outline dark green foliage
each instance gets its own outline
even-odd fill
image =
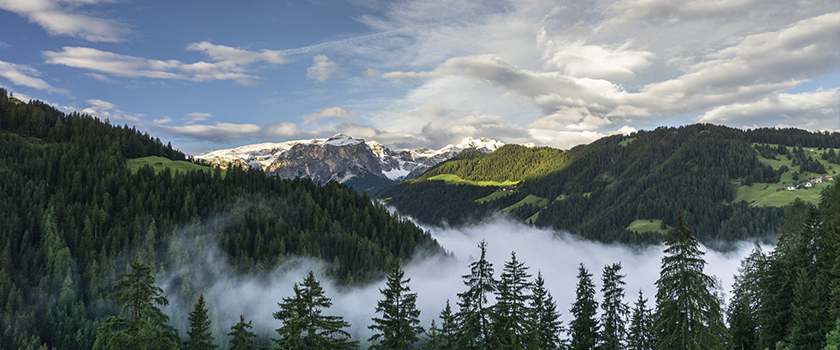
[[[528,268],[521,262],[517,260],[515,252],[511,252],[511,260],[506,262],[496,286],[496,302],[492,313],[494,329],[493,333],[494,349],[524,349],[533,343],[532,332],[535,326],[531,317],[533,313],[528,302],[532,297],[531,292],[532,284],[528,279],[532,276],[527,273]]]
[[[559,157],[564,151],[547,147],[528,147],[520,145],[506,145],[487,155],[474,151],[463,152],[451,160],[440,164],[423,174],[419,179],[427,179],[442,174],[454,174],[465,180],[502,182],[507,181],[519,181],[543,176],[563,165],[565,158]]]
[[[656,301],[657,310],[655,318],[654,331],[659,349],[723,349],[727,335],[722,316],[721,303],[717,294],[715,280],[702,272],[706,263],[702,256],[706,253],[699,250],[699,243],[694,237],[678,211],[676,218],[678,224],[665,240],[665,255],[662,259],[660,277],[656,283],[657,288]]]
[[[729,333],[731,338],[729,348],[743,350],[758,349],[759,333],[759,321],[758,317],[761,300],[760,282],[764,275],[767,258],[757,243],[755,248],[752,252],[741,264],[739,274],[735,276],[735,282],[727,312],[727,317],[729,325]]]
[[[231,327],[231,331],[227,335],[231,337],[229,350],[252,350],[256,349],[256,334],[248,329],[252,329],[251,321],[249,319],[248,323],[245,323],[244,316],[240,315],[240,320],[238,323]]]
[[[219,243],[238,273],[260,273],[294,256],[307,256],[335,263],[328,274],[344,284],[366,282],[396,260],[409,258],[421,246],[435,253],[444,252],[427,233],[346,186],[334,183],[319,186],[306,179],[282,179],[236,168],[223,172],[172,172],[167,169],[157,173],[149,166],[132,173],[125,164],[128,157],[159,156],[184,160],[184,155],[155,139],[132,128],[107,124],[86,115],[67,115],[35,100],[27,104],[8,98],[5,89],[0,91],[0,268],[0,349],[18,349],[34,338],[53,349],[92,348],[101,321],[117,312],[106,299],[126,260],[134,256],[155,264],[154,271],[162,272],[171,267],[161,257],[176,231],[195,232],[191,228],[206,227]],[[175,292],[194,302],[198,295],[175,285]]]
[[[193,309],[189,316],[190,329],[187,331],[188,339],[183,345],[184,350],[210,350],[217,349],[218,345],[215,344],[215,339],[210,331],[210,326],[211,322],[209,318],[203,294],[201,294]]]
[[[281,338],[273,340],[277,343],[277,349],[299,350],[306,349],[316,349],[320,350],[335,349],[351,349],[356,348],[358,342],[349,340],[351,335],[343,329],[351,325],[341,317],[324,315],[322,313],[333,305],[331,299],[324,296],[324,291],[311,270],[301,283],[294,283],[294,297],[284,298],[282,303],[278,303],[280,310],[274,314],[274,318],[282,321],[282,326],[276,330]]]
[[[639,290],[639,297],[633,307],[627,339],[627,350],[653,350],[657,347],[653,332],[653,314],[651,309],[647,308],[646,304],[648,300],[644,298],[641,290]]]
[[[484,187],[447,185],[438,181],[412,181],[399,184],[382,192],[378,197],[385,198],[401,212],[412,216],[425,223],[459,225],[471,223],[472,219],[485,217],[494,211],[507,207],[531,194],[551,201],[543,208],[527,204],[511,211],[512,216],[524,220],[539,212],[534,225],[570,231],[583,237],[607,242],[656,243],[664,239],[660,232],[631,232],[626,229],[635,220],[661,219],[665,228],[675,226],[675,208],[692,208],[683,220],[696,230],[698,239],[704,242],[719,241],[735,241],[776,233],[782,222],[784,208],[752,207],[746,202],[734,203],[737,183],[777,182],[787,168],[775,169],[760,162],[754,143],[762,139],[772,139],[794,147],[789,141],[835,144],[840,140],[840,133],[814,133],[792,130],[750,132],[705,123],[676,128],[661,128],[651,131],[641,131],[628,136],[615,135],[563,152],[520,147],[501,148],[494,153],[445,162],[425,174],[421,179],[446,173],[472,180],[522,180],[514,194],[479,205],[473,201],[489,194]],[[818,171],[819,162],[804,156],[802,162],[809,162],[806,168]],[[779,154],[784,147],[768,150],[760,146],[766,155]],[[775,140],[771,133],[782,135],[784,140]]]
[[[129,264],[129,270],[114,287],[115,292],[111,296],[122,309],[119,315],[110,317],[104,321],[98,330],[98,334],[93,348],[106,350],[137,349],[157,349],[166,350],[179,348],[180,342],[176,329],[166,324],[170,318],[157,307],[167,305],[168,301],[161,288],[155,285],[155,280],[151,273],[151,267],[135,260]]]
[[[560,315],[556,309],[556,305],[550,292],[546,289],[544,279],[539,271],[533,284],[532,293],[529,305],[531,313],[529,318],[532,325],[531,334],[533,348],[545,350],[556,350],[561,349],[563,345],[560,340],[560,336],[565,330],[560,319]]]
[[[380,198],[389,198],[386,203],[395,207],[402,213],[409,214],[416,219],[423,222],[436,224],[463,225],[477,221],[491,214],[498,207],[493,205],[484,205],[476,203],[476,199],[492,194],[497,188],[468,185],[449,185],[442,181],[422,181],[410,180],[386,189],[376,195]]]
[[[424,349],[433,350],[449,350],[455,348],[457,341],[457,332],[459,328],[456,316],[452,311],[449,300],[447,299],[445,307],[438,316],[441,321],[440,328],[437,328],[433,319],[428,335],[427,345]]]
[[[623,302],[624,296],[624,275],[620,275],[621,267],[621,263],[616,263],[611,265],[605,266],[602,275],[602,286],[601,291],[603,298],[601,305],[603,312],[601,316],[601,343],[598,349],[611,350],[623,349],[625,343],[626,329],[626,320],[629,314],[629,306]]]
[[[497,282],[493,276],[494,272],[492,263],[486,260],[486,251],[487,243],[482,240],[478,245],[480,252],[480,259],[470,264],[471,273],[462,277],[468,290],[458,294],[459,300],[459,310],[457,314],[458,323],[460,327],[457,333],[457,349],[475,349],[488,350],[492,348],[492,309],[488,304],[488,296],[496,291]]]
[[[595,299],[595,287],[592,280],[592,276],[581,262],[579,267],[578,280],[576,291],[576,298],[570,311],[574,318],[569,325],[569,350],[595,350],[599,343],[599,324],[596,316],[598,305]]]
[[[417,293],[410,293],[409,279],[404,279],[404,272],[398,262],[392,269],[388,275],[385,289],[379,289],[385,299],[377,301],[376,312],[383,316],[372,318],[374,324],[368,327],[375,333],[368,339],[373,344],[370,349],[391,349],[396,350],[413,349],[423,331],[419,319],[420,311],[416,307]]]

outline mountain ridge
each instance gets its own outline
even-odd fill
[[[487,138],[466,138],[457,144],[451,144],[437,150],[421,147],[412,149],[392,150],[377,141],[368,141],[340,133],[331,137],[290,141],[279,143],[262,143],[212,151],[193,156],[197,161],[224,169],[234,166],[262,171],[271,175],[287,178],[302,177],[321,183],[332,181],[347,184],[361,191],[378,189],[406,179],[417,177],[426,170],[467,150],[475,150],[482,153],[490,153],[506,144]]]

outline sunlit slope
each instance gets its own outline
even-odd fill
[[[213,168],[185,161],[173,161],[167,158],[158,156],[149,156],[130,159],[125,161],[132,173],[136,173],[142,166],[150,166],[154,170],[156,174],[168,168],[173,172],[182,171],[180,172],[185,172],[193,170],[208,171],[208,172],[213,170]],[[223,170],[221,174],[225,174]]]
[[[428,224],[470,225],[478,218],[500,213],[538,226],[571,231],[583,236],[604,241],[657,242],[666,228],[674,225],[674,214],[679,210],[686,212],[686,219],[702,240],[734,240],[774,233],[781,224],[785,205],[796,198],[817,203],[819,190],[827,184],[813,184],[813,189],[782,192],[775,192],[783,184],[803,184],[809,177],[829,175],[839,158],[828,155],[840,146],[840,134],[814,133],[793,129],[762,129],[747,131],[712,125],[697,124],[678,128],[663,128],[626,135],[614,135],[567,151],[519,146],[506,146],[490,154],[469,153],[433,168],[417,180],[403,183],[383,192],[381,198],[390,197],[388,204]],[[473,185],[482,181],[517,183],[492,190]],[[786,144],[787,156],[780,156],[767,149]]]

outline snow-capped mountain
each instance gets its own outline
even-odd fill
[[[486,153],[492,152],[505,144],[501,142],[485,138],[468,138],[456,145],[449,145],[439,150],[424,148],[407,149],[396,151],[391,150],[377,142],[354,138],[344,134],[338,134],[330,138],[271,143],[253,144],[230,149],[216,150],[194,156],[195,158],[224,169],[234,165],[261,171],[285,178],[306,177],[318,182],[335,181],[348,184],[398,181],[418,176],[427,169],[453,157],[459,153],[471,149]],[[371,175],[380,179],[371,178]]]

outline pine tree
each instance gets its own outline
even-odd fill
[[[358,342],[349,340],[350,334],[343,329],[351,325],[340,316],[324,316],[322,312],[332,306],[331,299],[324,296],[324,291],[311,270],[301,283],[294,283],[294,297],[283,298],[283,303],[278,303],[280,310],[274,314],[274,318],[280,320],[283,324],[277,331],[281,338],[273,340],[278,344],[277,348],[293,350],[302,349],[352,349],[356,347]]]
[[[595,298],[595,287],[592,281],[592,276],[581,262],[579,267],[578,282],[576,289],[576,299],[570,311],[574,318],[569,325],[569,350],[594,350],[598,344],[599,336],[599,325],[596,316],[598,304]]]
[[[515,252],[511,252],[511,260],[505,263],[503,271],[497,284],[496,297],[496,304],[493,309],[494,337],[495,349],[522,349],[531,343],[530,332],[534,325],[530,321],[531,311],[528,304],[531,294],[532,284],[527,280],[532,276],[526,272],[528,268],[521,262],[517,260]]]
[[[706,262],[702,257],[705,253],[699,250],[699,244],[683,220],[681,212],[676,215],[677,226],[665,239],[665,255],[662,259],[660,277],[656,282],[657,290],[656,298],[657,310],[654,328],[658,348],[663,350],[672,349],[723,349],[726,333],[719,299],[715,292],[716,286],[714,279],[702,272]]]
[[[456,345],[458,325],[455,314],[452,312],[449,300],[447,299],[445,308],[440,312],[439,317],[441,321],[439,328],[433,319],[427,334],[428,338],[424,349],[431,350],[445,350],[454,349]]]
[[[601,318],[601,324],[602,328],[600,349],[609,350],[617,350],[623,348],[626,332],[626,319],[629,314],[629,306],[623,302],[624,296],[624,287],[625,283],[623,280],[624,275],[619,274],[621,269],[621,263],[616,263],[605,267],[602,274],[602,280],[603,284],[601,290],[603,297],[601,307],[604,312]]]
[[[655,339],[653,333],[653,319],[652,310],[646,307],[647,299],[643,297],[642,289],[639,290],[639,297],[634,305],[631,318],[630,327],[627,339],[627,350],[651,350],[655,349]]]
[[[377,302],[376,313],[381,313],[382,317],[373,317],[374,324],[368,327],[374,334],[368,339],[372,344],[370,349],[392,349],[396,350],[407,349],[412,349],[419,339],[419,335],[423,333],[419,318],[420,311],[416,307],[417,293],[410,293],[409,279],[404,279],[404,273],[398,261],[393,267],[387,278],[386,289],[379,289],[384,298]]]
[[[766,263],[766,257],[757,243],[751,254],[742,261],[739,274],[735,276],[735,282],[733,286],[732,295],[727,312],[727,318],[729,322],[729,330],[731,347],[742,350],[758,349],[759,332],[758,311],[760,303],[760,281],[763,276],[763,270]]]
[[[111,296],[122,309],[119,315],[110,317],[104,321],[98,330],[98,334],[93,349],[175,349],[181,344],[176,329],[166,324],[170,318],[157,307],[167,305],[168,301],[161,288],[156,286],[151,267],[134,259],[128,266],[129,270],[113,288],[117,291]]]
[[[231,327],[231,331],[227,335],[231,337],[230,344],[230,350],[252,350],[256,349],[256,334],[248,330],[252,328],[251,321],[245,323],[243,315],[240,315],[240,320],[238,323]]]
[[[560,339],[560,335],[564,330],[560,319],[560,315],[556,310],[556,305],[552,296],[545,286],[545,282],[540,271],[534,281],[532,294],[530,300],[530,322],[532,325],[532,338],[533,344],[532,348],[546,350],[558,350],[564,347]]]
[[[188,319],[190,323],[190,328],[187,333],[189,338],[184,344],[184,350],[211,350],[219,347],[214,343],[215,339],[210,331],[210,326],[211,322],[208,316],[208,311],[205,304],[205,300],[202,293],[201,294],[192,312],[190,312]]]
[[[478,245],[481,252],[479,260],[470,264],[471,273],[462,277],[468,290],[459,294],[459,310],[457,314],[458,323],[460,327],[457,333],[458,337],[457,343],[459,349],[491,349],[491,329],[492,325],[491,314],[491,308],[488,304],[488,295],[496,291],[496,282],[493,276],[494,272],[492,263],[486,260],[486,251],[487,243],[482,240]]]

